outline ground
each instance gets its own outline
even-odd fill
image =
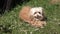
[[[50,3],[51,0],[30,0],[29,2],[25,3],[22,4],[22,6],[18,5],[13,9],[10,12],[6,12],[4,13],[5,14],[0,17],[0,25],[3,25],[2,29],[0,28],[1,30],[0,30],[0,34],[60,34],[60,3],[56,3],[56,4],[55,3],[53,4]],[[47,18],[47,25],[45,26],[45,28],[42,28],[42,29],[41,28],[35,28],[35,27],[30,26],[28,23],[25,23],[24,21],[21,20],[21,19],[20,20],[18,15],[19,15],[19,12],[21,10],[22,7],[27,5],[32,7],[38,7],[40,6],[43,7],[45,9],[45,13]],[[3,27],[6,27],[7,29],[11,29],[11,31],[10,32],[6,32],[4,31]],[[9,26],[8,26],[9,25]],[[1,27],[1,26],[0,26]]]

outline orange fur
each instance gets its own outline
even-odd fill
[[[27,6],[25,7],[23,7],[20,12],[19,15],[20,18],[27,22],[29,22],[30,21],[29,16],[29,12],[31,7]]]

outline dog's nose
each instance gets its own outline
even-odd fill
[[[40,19],[38,18],[40,18],[42,17],[38,15],[34,18]]]

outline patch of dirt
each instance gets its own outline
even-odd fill
[[[51,0],[50,3],[53,4],[60,3],[60,0]]]

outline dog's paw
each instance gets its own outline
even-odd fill
[[[44,28],[45,25],[46,27],[46,22],[44,21],[38,21],[36,22],[31,22],[31,24],[33,27]]]

